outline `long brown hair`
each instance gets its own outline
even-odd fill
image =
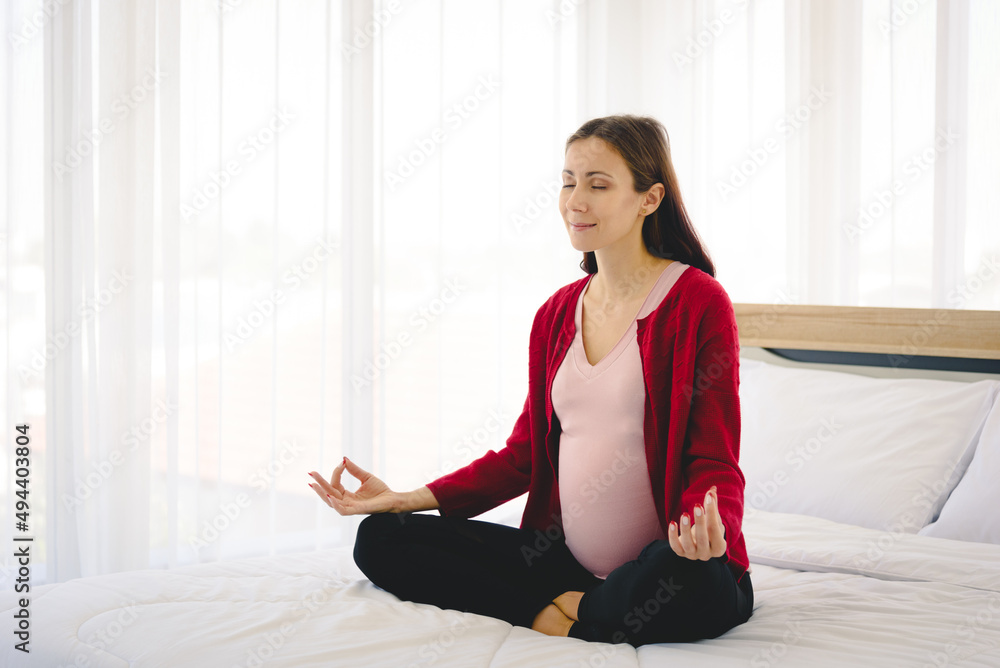
[[[668,135],[663,125],[653,117],[630,115],[614,115],[586,121],[566,142],[567,151],[573,142],[590,137],[597,137],[605,141],[620,154],[632,174],[636,193],[646,193],[656,182],[664,185],[665,193],[659,207],[644,220],[642,230],[643,242],[650,253],[657,257],[676,260],[697,268],[714,277],[715,268],[689,217],[682,200],[677,178],[671,161]],[[596,255],[593,251],[586,251],[580,265],[585,272],[592,274],[598,271]]]

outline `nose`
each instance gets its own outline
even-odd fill
[[[586,208],[586,204],[585,199],[580,192],[580,188],[578,186],[574,186],[563,191],[564,193],[568,191],[568,195],[565,200],[565,203],[567,210],[578,211],[584,211]]]

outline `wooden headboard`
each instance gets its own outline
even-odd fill
[[[1000,311],[829,306],[814,305],[733,303],[742,346],[754,347],[885,354],[903,356],[932,356],[1000,360]]]

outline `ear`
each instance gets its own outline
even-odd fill
[[[660,205],[665,195],[665,188],[662,183],[656,183],[648,190],[644,197],[642,205],[646,212],[646,216],[652,214]]]

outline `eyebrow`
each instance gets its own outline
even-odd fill
[[[604,172],[598,171],[591,171],[586,173],[586,176],[589,177],[600,174],[609,178],[613,179],[614,177]],[[574,177],[574,173],[570,170],[564,169],[562,173],[567,174]]]

